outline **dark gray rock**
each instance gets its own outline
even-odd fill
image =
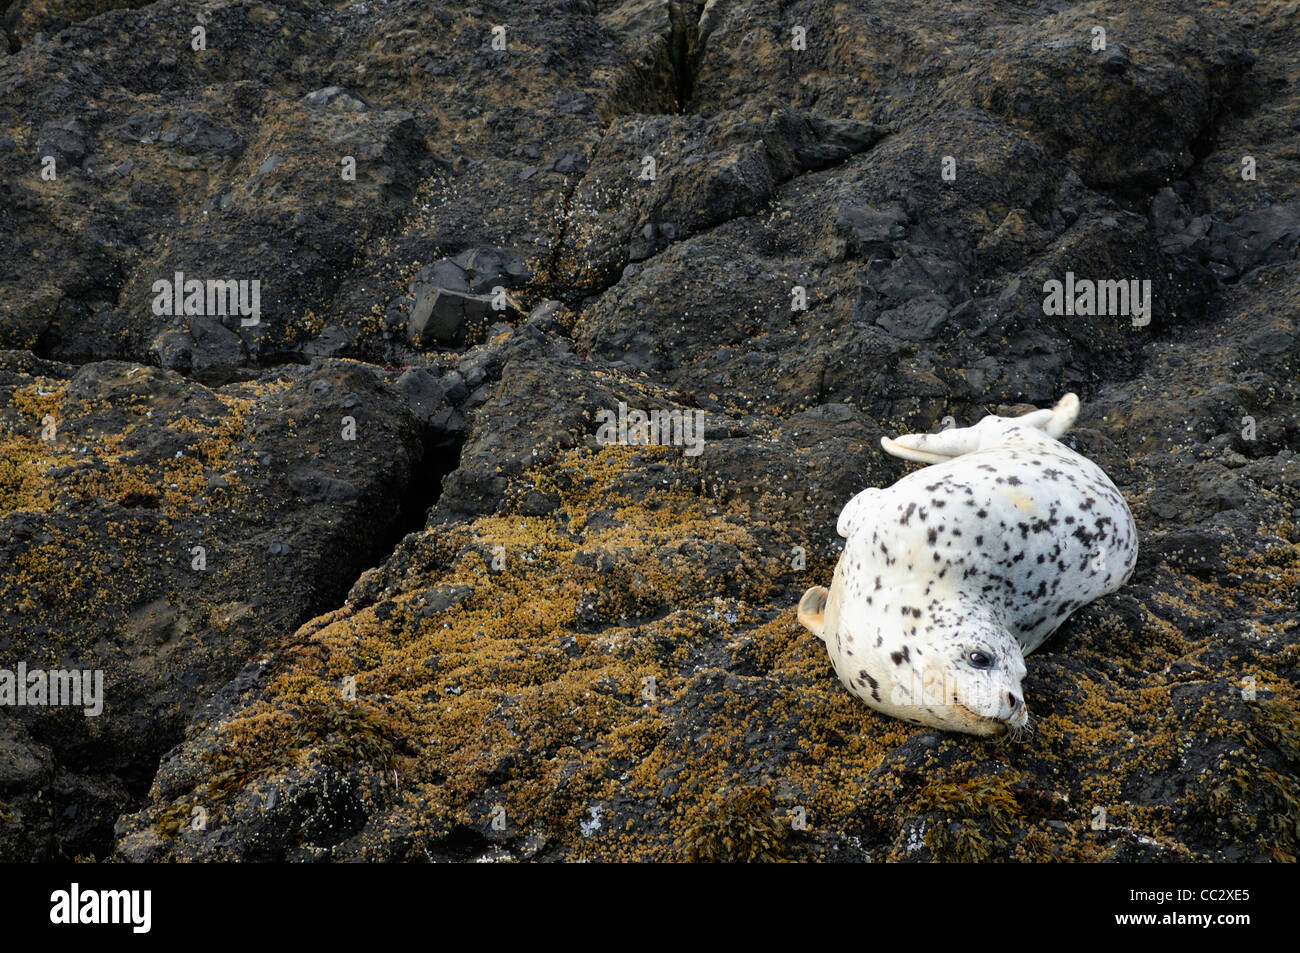
[[[1215,226],[1211,231],[1211,257],[1230,265],[1236,274],[1245,274],[1253,269],[1294,259],[1297,245],[1300,241],[1300,204],[1290,205],[1274,205],[1246,213],[1225,224]]]
[[[245,141],[238,133],[219,124],[199,113],[186,111],[174,118],[164,126],[158,136],[158,141],[166,145],[173,145],[183,152],[191,154],[209,153],[229,157],[239,156],[245,148]]]
[[[526,282],[532,274],[525,260],[520,256],[506,249],[492,248],[472,248],[452,258],[452,262],[464,269],[470,280],[469,291],[479,294],[488,293],[494,286],[513,288]]]
[[[946,298],[933,294],[926,294],[908,301],[901,306],[884,312],[876,318],[876,324],[898,338],[914,341],[923,341],[934,337],[945,325],[950,309]]]
[[[304,499],[316,501],[337,502],[355,500],[360,496],[360,489],[353,483],[335,478],[319,470],[311,468],[297,470],[291,477],[292,486]]]
[[[339,86],[331,86],[313,91],[303,96],[301,101],[307,106],[328,106],[346,111],[360,111],[370,108],[363,100]]]
[[[151,354],[162,367],[190,374],[200,379],[219,379],[227,376],[237,368],[246,363],[247,355],[240,336],[214,318],[196,316],[185,319],[189,326],[185,329],[175,329],[164,332],[156,338],[151,348]]]
[[[444,403],[447,393],[447,383],[435,377],[422,367],[410,367],[396,380],[396,386],[406,397],[409,402],[412,414],[423,423],[428,424],[444,409]]]
[[[835,228],[851,240],[851,248],[854,254],[866,255],[875,250],[882,250],[892,243],[905,237],[908,217],[901,204],[895,203],[882,208],[875,208],[846,201],[840,204],[834,220]]]
[[[408,318],[407,329],[411,341],[416,344],[431,343],[454,345],[464,343],[467,323],[476,320],[487,321],[494,313],[491,296],[464,294],[440,288],[429,288],[422,291],[416,298]]]
[[[49,122],[42,126],[38,136],[36,148],[38,162],[46,156],[53,156],[56,161],[56,172],[66,169],[80,166],[92,151],[90,141],[86,131],[78,120],[73,117]]]

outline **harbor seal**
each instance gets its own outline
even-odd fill
[[[1024,656],[1035,650],[1074,610],[1121,587],[1133,573],[1138,539],[1131,512],[1117,488],[1098,466],[1058,441],[1079,415],[1079,398],[1069,393],[1052,408],[1013,418],[987,416],[972,427],[881,439],[887,453],[929,465],[884,488],[867,488],[852,498],[840,513],[836,531],[847,540],[829,588],[808,588],[798,605],[798,621],[824,642],[837,675],[850,692],[885,714],[941,729],[990,736],[1027,728],[1029,715],[1020,684],[1026,673]]]

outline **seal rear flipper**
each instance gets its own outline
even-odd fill
[[[1063,436],[1071,427],[1077,418],[1080,407],[1078,396],[1071,392],[1066,394],[1050,409],[1037,410],[1014,418],[984,418],[1003,424],[1010,424],[1020,426],[1028,426],[1041,431],[1054,439]]]
[[[881,438],[882,447],[891,455],[912,461],[927,464],[941,463],[967,453],[999,446],[1016,427],[1029,427],[1043,432],[1053,438],[1059,438],[1069,430],[1077,418],[1080,407],[1079,398],[1073,393],[1067,393],[1053,408],[1032,411],[1019,417],[1007,417],[987,416],[975,425],[964,428],[951,428],[936,434],[908,434],[893,438]]]
[[[981,435],[972,428],[954,428],[935,434],[906,434],[893,439],[882,436],[881,443],[884,450],[894,456],[911,461],[929,464],[940,463],[979,449]]]
[[[800,601],[797,611],[797,621],[820,639],[824,639],[825,609],[829,591],[826,587],[816,586],[807,589]]]
[[[1080,407],[1079,398],[1073,392],[1065,394],[1059,402],[1052,408],[1050,420],[1041,427],[1045,433],[1054,438],[1058,438],[1068,431],[1077,419]]]

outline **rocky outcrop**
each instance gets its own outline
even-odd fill
[[[0,664],[103,670],[104,712],[0,707],[0,855],[144,860],[747,859],[1295,859],[1300,808],[1296,667],[1300,221],[1294,9],[1280,4],[1103,4],[666,2],[446,5],[395,1],[327,10],[305,3],[10,4],[0,77],[0,348]],[[1142,533],[1138,572],[1125,589],[1075,614],[1028,666],[1037,733],[1015,746],[920,731],[867,710],[836,683],[822,647],[793,621],[799,593],[828,579],[839,550],[834,519],[851,494],[909,470],[879,450],[879,437],[1051,402],[1071,389],[1085,405],[1071,444],[1100,463],[1126,494]],[[1127,311],[1046,305],[1048,283],[1137,281]],[[665,441],[609,444],[602,426],[635,411],[669,420]]]

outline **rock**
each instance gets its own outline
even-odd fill
[[[314,339],[305,343],[300,350],[302,354],[309,357],[334,357],[341,356],[355,344],[355,332],[340,326],[331,326],[326,328]]]
[[[151,354],[163,368],[180,371],[202,380],[227,378],[234,369],[246,363],[246,353],[240,337],[217,320],[203,317],[194,317],[189,319],[188,330],[170,330],[158,335],[151,347]]]
[[[75,117],[46,123],[41,127],[36,146],[37,156],[42,159],[47,156],[52,156],[56,161],[56,171],[61,171],[81,165],[92,150],[85,129]]]
[[[51,777],[53,766],[49,749],[33,741],[24,726],[6,713],[0,720],[0,751],[5,752],[0,758],[0,792],[5,793],[34,788]]]
[[[564,175],[584,172],[588,167],[589,163],[586,154],[580,149],[570,149],[557,154],[547,161],[542,167],[543,171],[558,173]]]
[[[910,300],[900,307],[886,311],[876,318],[876,323],[894,336],[907,340],[917,341],[928,340],[939,332],[947,320],[950,308],[946,299],[938,295],[929,294]]]
[[[491,248],[476,248],[465,251],[451,261],[465,270],[470,277],[469,290],[477,294],[489,292],[495,285],[512,288],[527,281],[532,274],[523,258],[505,249]]]
[[[443,408],[447,392],[445,383],[434,377],[425,369],[417,367],[410,367],[398,379],[395,386],[408,398],[412,414],[425,425],[432,421]]]
[[[883,247],[903,238],[906,234],[907,216],[901,205],[896,203],[885,208],[877,209],[845,201],[838,208],[835,218],[835,228],[851,238],[854,254],[865,255],[876,247]]]
[[[467,322],[489,319],[493,313],[491,296],[462,294],[440,288],[424,290],[416,299],[408,319],[408,334],[413,344],[420,344],[426,341],[448,345],[461,344],[465,338]]]
[[[1094,52],[1086,23],[1056,4],[838,4],[791,50],[789,4],[633,0],[511,4],[508,52],[491,49],[492,10],[447,4],[211,5],[208,52],[187,49],[171,5],[108,0],[19,0],[3,5],[0,156],[15,173],[0,186],[0,639],[11,655],[102,668],[112,714],[0,709],[0,858],[23,860],[243,861],[614,860],[1285,860],[1297,857],[1293,673],[1300,423],[1295,316],[1300,313],[1295,146],[1299,52],[1282,6],[1171,1],[1127,7]],[[801,592],[829,579],[842,544],[834,523],[846,499],[915,468],[881,453],[880,437],[970,423],[992,409],[1047,405],[1073,389],[1084,408],[1068,441],[1110,472],[1138,518],[1141,557],[1125,588],[1076,612],[1028,666],[1036,734],[1001,750],[880,717],[847,699],[818,644],[792,620]],[[168,315],[153,288],[180,272],[193,280],[259,280],[261,320],[250,327],[216,313]],[[1124,314],[1046,314],[1043,286],[1065,277],[1152,283],[1149,325]],[[657,415],[656,441],[630,444],[602,425],[632,411]],[[193,804],[210,804],[217,824],[181,832]],[[57,180],[39,177],[40,152],[56,155]]]
[[[0,754],[0,800],[24,813],[24,837],[15,843],[0,835],[7,856],[50,857],[105,849],[113,823],[131,797],[111,779],[157,761],[178,739],[192,711],[245,665],[266,631],[291,630],[312,615],[321,598],[341,598],[367,558],[373,535],[394,521],[402,487],[424,454],[416,423],[402,401],[353,364],[325,362],[316,370],[288,368],[275,386],[233,384],[216,391],[165,370],[126,363],[92,363],[79,368],[0,355],[0,436],[7,466],[0,481],[0,618],[14,658],[58,658],[66,667],[101,669],[107,706],[103,718],[65,718],[59,709],[21,708],[0,712],[0,731],[14,722],[45,740],[38,758],[54,775],[34,775],[30,764],[8,777]],[[18,393],[29,390],[67,421],[53,445],[41,448]],[[332,389],[356,394],[357,440],[341,441],[336,415],[315,413]],[[51,496],[27,481],[11,484],[10,473],[26,474],[36,458],[60,463],[46,478]],[[102,481],[103,491],[73,507],[56,505],[58,498],[74,499],[86,480]],[[35,589],[13,569],[25,565],[40,567],[47,581]],[[273,458],[313,460],[286,478]],[[254,446],[276,449],[269,466],[257,465]],[[76,808],[78,823],[59,822],[62,811]],[[74,628],[59,627],[71,612],[80,620]],[[3,746],[18,758],[26,743]]]
[[[245,141],[237,133],[214,122],[202,114],[187,111],[181,113],[165,125],[158,134],[158,141],[167,145],[173,145],[183,152],[193,154],[211,153],[231,157],[240,155],[245,147]]]
[[[467,397],[469,390],[465,380],[459,372],[453,371],[443,377],[440,382],[447,400],[457,405]]]
[[[417,597],[425,611],[427,617],[437,613],[445,612],[462,603],[475,593],[472,586],[441,586],[424,590]]]
[[[1244,274],[1258,267],[1288,261],[1294,259],[1297,244],[1300,240],[1300,204],[1292,205],[1274,205],[1244,214],[1225,224],[1217,225],[1210,230],[1211,256],[1230,265],[1235,274]]]
[[[443,259],[421,269],[412,285],[413,294],[421,285],[466,293],[470,291],[469,276],[465,269],[449,259]]]
[[[303,96],[301,101],[307,106],[329,106],[346,111],[361,111],[369,108],[365,102],[338,86],[331,86],[313,91]]]
[[[294,473],[291,479],[293,486],[305,499],[329,502],[338,502],[356,500],[360,495],[360,490],[355,484],[345,480],[336,479],[321,471],[310,468],[304,468]],[[278,543],[282,548],[272,552],[287,552],[288,548]]]

